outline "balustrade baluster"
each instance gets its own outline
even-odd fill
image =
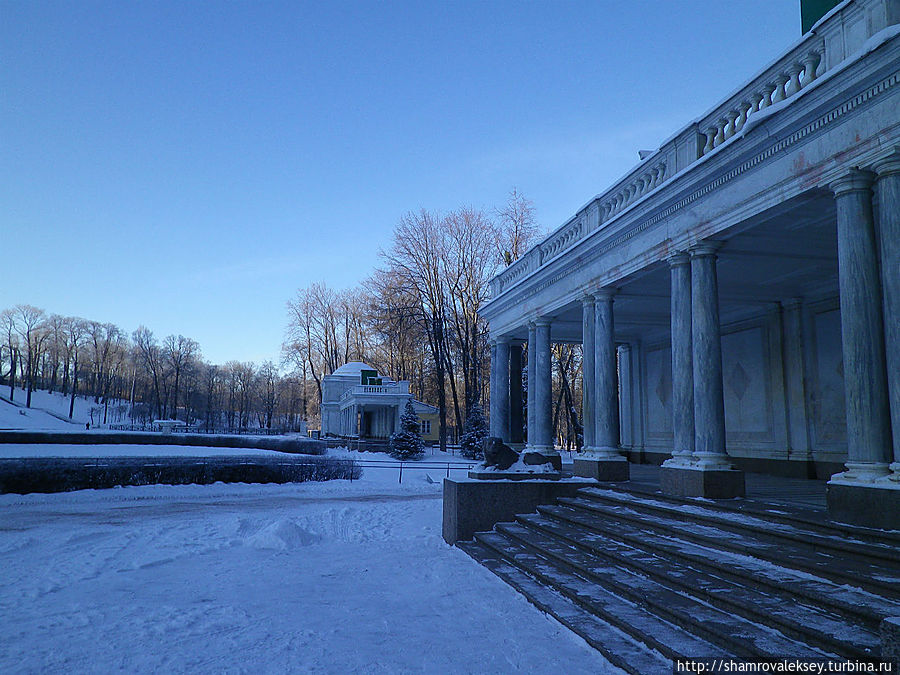
[[[748,113],[748,116],[757,112],[760,110],[762,102],[764,99],[764,95],[761,93],[754,93],[751,97],[751,107]]]
[[[821,55],[816,51],[810,51],[803,59],[802,63],[804,67],[802,86],[806,86],[817,78],[817,68],[821,61]]]
[[[725,139],[724,131],[727,124],[727,120],[723,117],[718,120],[716,124],[717,126],[717,132],[714,138],[714,146],[720,145]]]
[[[786,98],[785,86],[789,79],[788,75],[782,74],[775,79],[776,89],[771,101],[774,103],[780,102]]]
[[[776,89],[776,85],[771,83],[764,86],[762,90],[763,99],[760,105],[760,109],[773,105],[772,95]]]
[[[726,114],[727,119],[727,123],[724,132],[724,138],[727,139],[733,136],[736,130],[735,126],[735,122],[739,115],[739,112],[732,111]]]
[[[707,154],[708,152],[712,151],[715,145],[715,139],[717,132],[717,128],[713,126],[710,127],[704,132],[707,138],[706,143],[703,149],[703,154]]]
[[[789,82],[786,91],[786,96],[789,97],[801,90],[800,74],[805,69],[801,63],[795,63],[788,68],[786,72],[789,77]]]
[[[739,115],[735,127],[736,132],[741,130],[746,123],[748,114],[748,112],[751,108],[751,103],[745,101],[740,104],[739,110]]]

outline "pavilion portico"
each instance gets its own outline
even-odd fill
[[[513,444],[522,442],[522,348],[528,346],[527,450],[552,451],[550,344],[558,341],[584,344],[583,413],[585,452],[576,462],[576,473],[610,481],[628,478],[628,460],[662,463],[661,488],[671,494],[730,498],[744,493],[744,470],[799,476],[830,477],[827,500],[835,518],[900,528],[900,113],[900,9],[891,0],[858,0],[842,3],[788,52],[695,123],[689,125],[492,281],[493,298],[485,309],[492,335],[491,433]]]

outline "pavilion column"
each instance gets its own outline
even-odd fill
[[[843,363],[845,383],[848,447],[847,472],[831,478],[864,483],[889,474],[888,466],[892,461],[881,284],[879,277],[876,237],[872,209],[872,174],[861,171],[853,171],[832,185],[836,200]]]
[[[716,258],[717,242],[702,242],[690,248],[691,368],[693,387],[694,451],[692,463],[688,466],[666,466],[661,473],[661,488],[664,493],[682,496],[697,496],[709,498],[732,498],[745,495],[744,472],[733,469],[726,453],[723,378]],[[678,339],[682,348],[684,336],[680,334]],[[682,297],[683,289],[675,292]],[[685,356],[680,354],[681,365]]]
[[[529,322],[528,327],[527,381],[527,445],[532,446],[535,442],[535,400],[534,396],[537,377],[536,372],[536,327],[534,322]]]
[[[533,383],[529,383],[534,390],[533,397],[534,411],[533,416],[533,439],[529,440],[528,451],[537,452],[545,455],[554,454],[554,446],[552,428],[552,384],[550,327],[551,323],[549,318],[539,318],[535,323],[534,362],[535,366]]]
[[[517,343],[509,345],[509,371],[510,389],[509,402],[510,408],[509,423],[510,427],[509,434],[509,444],[520,445],[523,441],[523,399],[522,376],[522,345]]]
[[[884,325],[885,331],[886,368],[893,441],[893,462],[890,466],[892,480],[900,483],[900,149],[896,149],[890,156],[876,163],[874,167],[878,175],[876,187],[879,206],[878,213],[878,226],[880,238],[880,254]]]
[[[847,471],[832,476],[826,492],[829,515],[836,520],[889,529],[900,528],[900,484],[890,479],[893,458],[885,337],[884,307],[891,313],[889,324],[897,320],[895,302],[897,279],[888,280],[884,296],[879,271],[878,245],[872,206],[872,187],[874,173],[852,170],[831,185],[836,203],[841,325],[848,450]],[[881,261],[894,266],[893,275],[897,274],[896,241],[888,241],[896,235],[896,185],[888,165],[878,163],[885,174],[879,182],[879,196],[884,200],[879,206],[880,223],[887,246]],[[889,339],[895,339],[896,328],[888,324]]]
[[[665,462],[664,466],[689,466],[693,460],[694,446],[694,417],[691,300],[691,269],[690,256],[682,252],[669,259],[671,282],[671,336],[673,443],[672,458]]]
[[[723,376],[717,283],[715,246],[702,244],[691,248],[692,366],[694,393],[694,455],[697,466],[710,469],[731,468],[726,452]]]
[[[497,394],[499,388],[498,383],[498,375],[499,365],[497,362],[497,343],[493,338],[490,342],[490,368],[489,385],[490,389],[489,408],[489,435],[492,437],[498,436],[499,418],[499,397]]]
[[[634,380],[633,371],[632,348],[630,344],[624,343],[618,347],[619,393],[620,439],[620,447],[628,452],[632,450],[634,445],[634,436],[633,432],[634,420]]]
[[[594,315],[594,369],[595,373],[594,392],[595,396],[593,445],[583,457],[574,459],[574,471],[576,475],[609,481],[628,480],[629,468],[627,460],[619,453],[619,409],[613,310],[614,289],[602,289],[595,293]]]
[[[496,388],[491,390],[491,414],[490,431],[491,435],[501,438],[504,443],[509,442],[510,404],[509,341],[505,338],[498,338],[495,343],[491,366],[492,376],[496,373],[496,378],[492,377],[491,385]]]
[[[593,295],[587,295],[582,298],[583,322],[583,384],[582,419],[584,439],[583,447],[585,451],[591,451],[595,449],[594,437],[595,433],[595,350],[595,300]]]

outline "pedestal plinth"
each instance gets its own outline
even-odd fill
[[[829,482],[826,486],[826,498],[829,517],[834,520],[854,525],[891,530],[900,530],[900,486],[885,481],[885,485],[871,484],[853,485],[841,482]]]
[[[662,466],[660,474],[660,488],[664,494],[680,497],[702,497],[712,499],[727,499],[745,496],[745,485],[744,472],[736,469],[703,469],[691,467],[684,467]]]
[[[573,472],[575,476],[591,478],[600,481],[627,481],[630,477],[630,470],[628,461],[625,457],[607,458],[574,458],[573,463]]]

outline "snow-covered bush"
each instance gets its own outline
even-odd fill
[[[420,459],[424,454],[424,443],[419,434],[419,420],[412,405],[411,399],[408,399],[400,421],[401,429],[390,436],[389,448],[391,456],[399,460]]]
[[[476,401],[470,408],[464,427],[464,432],[460,438],[460,442],[461,454],[468,459],[483,459],[484,444],[489,434],[489,430],[481,407]]]

